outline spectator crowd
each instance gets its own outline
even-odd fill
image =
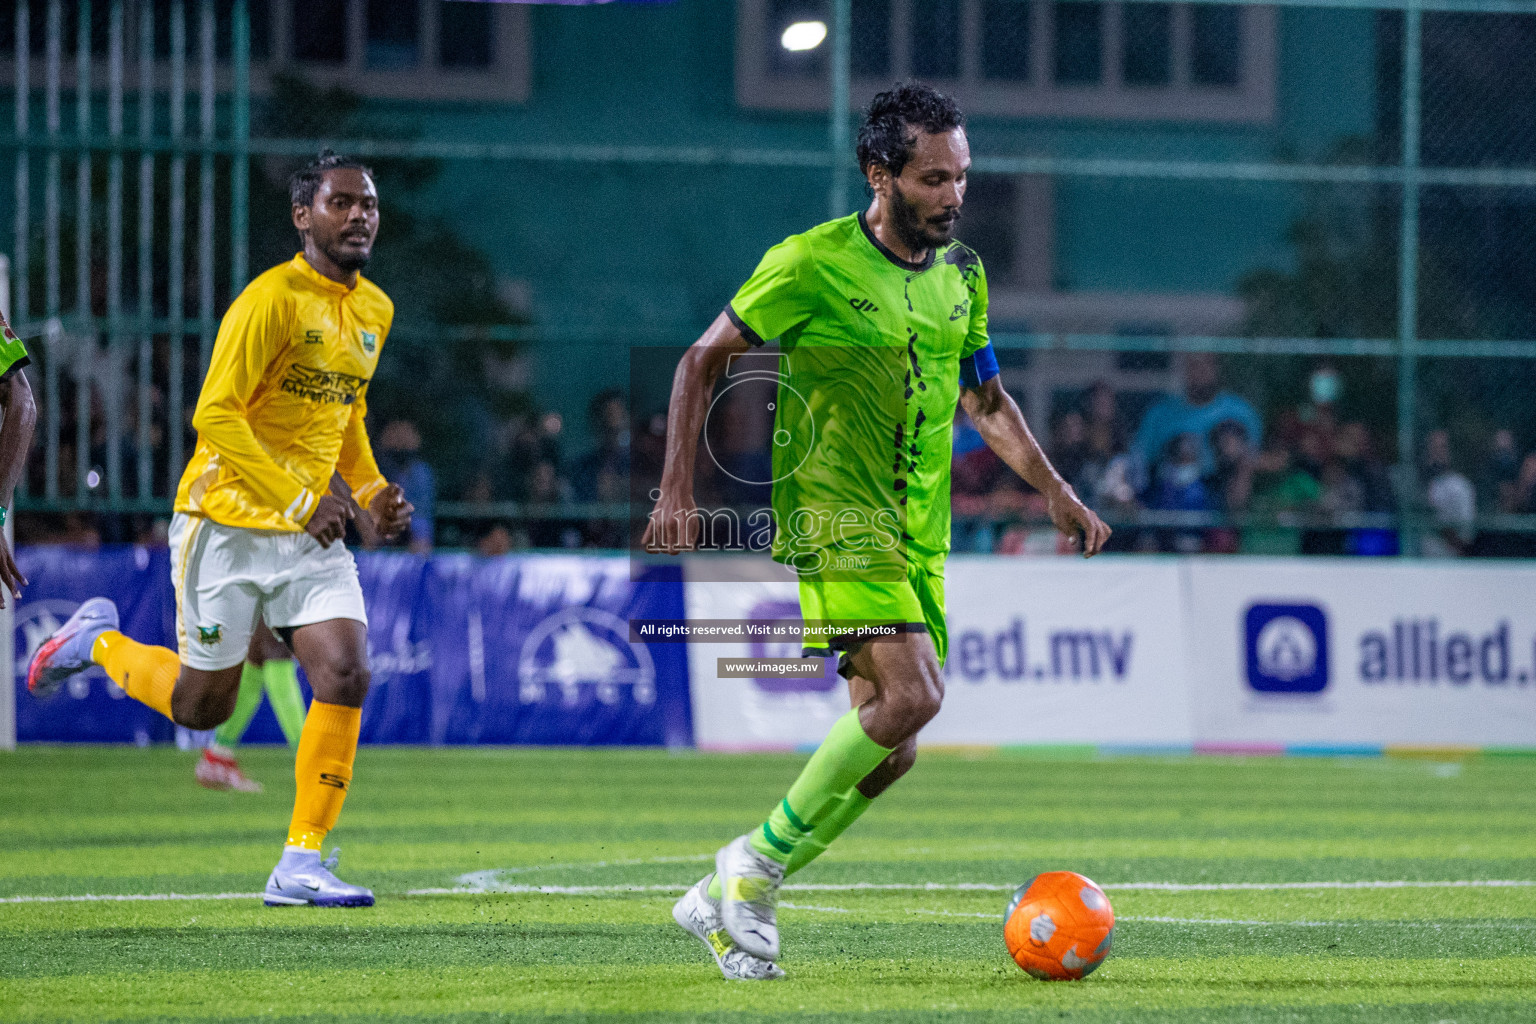
[[[1046,450],[1057,469],[1083,499],[1116,527],[1110,550],[1189,553],[1392,555],[1400,550],[1396,515],[1416,516],[1423,527],[1419,551],[1426,556],[1536,556],[1536,542],[1517,531],[1476,530],[1479,514],[1536,514],[1536,452],[1521,456],[1512,430],[1498,429],[1477,481],[1459,468],[1447,430],[1434,429],[1425,436],[1415,489],[1383,458],[1384,440],[1362,420],[1345,414],[1341,373],[1331,363],[1318,363],[1309,376],[1306,400],[1265,422],[1251,402],[1223,386],[1220,358],[1200,352],[1183,359],[1181,392],[1156,398],[1133,426],[1122,410],[1120,395],[1100,381],[1050,419]],[[1064,550],[1047,523],[1045,500],[996,459],[961,413],[954,438],[954,538],[956,551],[1010,553]]]
[[[1058,396],[1044,426],[1046,453],[1079,495],[1115,527],[1110,550],[1185,553],[1388,555],[1399,552],[1398,516],[1413,517],[1420,525],[1420,552],[1426,556],[1536,556],[1536,531],[1498,530],[1497,514],[1536,515],[1536,451],[1523,452],[1512,429],[1495,430],[1485,457],[1458,458],[1446,429],[1425,434],[1414,486],[1383,455],[1394,445],[1345,404],[1343,380],[1335,365],[1320,361],[1309,374],[1304,400],[1265,419],[1250,401],[1224,384],[1220,357],[1194,352],[1182,358],[1180,389],[1151,399],[1098,382],[1078,395]],[[587,444],[571,454],[566,423],[559,411],[526,412],[498,422],[464,486],[439,495],[439,478],[417,423],[398,417],[373,428],[378,464],[417,508],[411,532],[397,543],[419,553],[441,544],[495,555],[523,549],[623,548],[631,543],[664,459],[666,419],[662,409],[635,420],[624,393],[606,389],[588,403]],[[958,553],[1061,553],[1065,543],[1049,525],[1044,500],[991,453],[961,410],[953,432],[953,547]],[[706,427],[709,457],[698,459],[697,499],[701,507],[762,507],[770,500],[772,472],[765,447],[752,441],[772,434],[774,389],[735,387]],[[24,516],[23,542],[92,545],[106,541],[163,542],[163,516],[72,512]],[[73,431],[65,430],[58,455],[62,500],[75,495]],[[123,479],[136,479],[134,420],[129,408],[120,447]],[[109,460],[97,416],[89,461],[97,468]],[[439,517],[439,500],[458,504],[457,515]],[[42,490],[40,457],[32,468],[34,494]],[[152,440],[157,462],[164,457],[159,427]]]

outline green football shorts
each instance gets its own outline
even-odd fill
[[[858,643],[853,631],[860,627],[893,626],[904,632],[926,631],[930,636],[942,665],[947,652],[944,577],[926,571],[915,564],[908,564],[906,581],[865,581],[802,579],[798,585],[802,617],[809,628],[820,627],[822,631],[804,642],[804,655],[830,656],[833,651],[844,652],[842,669],[846,667],[846,651]]]

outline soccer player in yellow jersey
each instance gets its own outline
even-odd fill
[[[235,299],[222,322],[193,421],[200,437],[177,493],[171,538],[179,653],[138,643],[119,632],[116,607],[102,597],[87,602],[37,651],[27,681],[33,693],[51,692],[70,675],[97,663],[132,697],[192,729],[211,729],[229,718],[236,703],[242,665],[258,618],[274,629],[295,653],[314,691],[296,753],[296,800],[286,845],[264,891],[267,905],[369,906],[372,892],[334,877],[335,857],[320,861],[320,845],[339,815],[351,779],[363,703],[369,683],[364,602],[354,561],[342,542],[347,521],[363,515],[386,538],[406,528],[412,510],[399,487],[382,478],[365,433],[366,394],[392,321],[393,303],[359,272],[371,254],[380,219],[373,175],[359,163],[326,152],[291,178],[292,218],[303,242],[303,253],[259,276]]]

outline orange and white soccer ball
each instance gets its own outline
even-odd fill
[[[1110,953],[1115,920],[1109,900],[1101,888],[1086,877],[1068,870],[1038,874],[1015,891],[1006,910],[1004,934],[1007,946],[1016,963],[1031,976],[1043,980],[1073,980],[1083,978],[1099,967]]]

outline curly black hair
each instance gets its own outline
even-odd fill
[[[876,164],[884,166],[895,176],[899,176],[912,154],[917,139],[913,127],[930,134],[945,132],[964,126],[964,115],[951,98],[922,83],[908,82],[876,95],[867,110],[857,138],[857,155],[861,169],[867,174],[870,166]]]
[[[358,159],[339,155],[328,148],[321,150],[314,160],[293,173],[289,180],[291,205],[307,207],[312,206],[317,191],[326,171],[339,168],[351,168],[360,170],[371,178],[373,174],[372,169]]]

